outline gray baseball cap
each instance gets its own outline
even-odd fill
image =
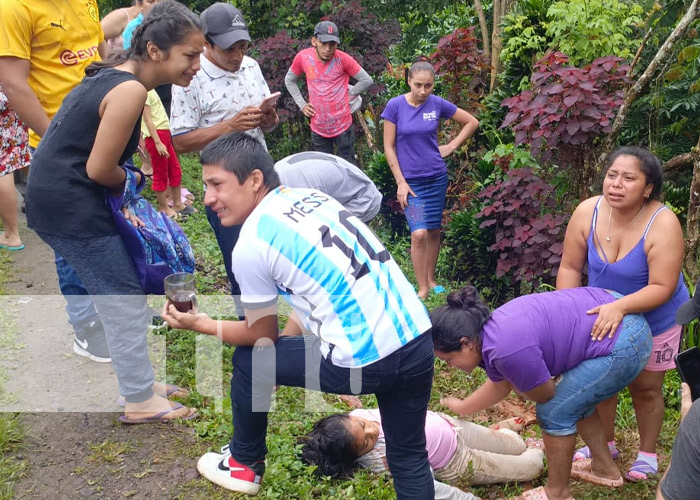
[[[314,30],[314,36],[323,43],[332,42],[340,43],[339,35],[339,31],[337,25],[330,21],[320,21],[316,26]]]
[[[700,279],[695,287],[695,295],[689,300],[680,306],[676,314],[676,323],[680,325],[686,324],[695,319],[700,317]]]
[[[251,40],[245,21],[241,12],[236,8],[230,4],[218,2],[212,5],[203,11],[200,16],[205,36],[209,37],[216,45],[224,49],[228,49],[237,42],[243,40],[250,42]]]

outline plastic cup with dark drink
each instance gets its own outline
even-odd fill
[[[164,281],[164,286],[166,297],[176,308],[179,312],[197,312],[196,285],[195,276],[190,273],[176,273],[166,277]]]

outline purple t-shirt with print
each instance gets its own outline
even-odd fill
[[[585,314],[587,310],[614,301],[615,297],[602,288],[581,287],[518,297],[493,311],[491,318],[482,326],[482,350],[483,360],[481,364],[490,380],[497,382],[508,379],[520,392],[527,392],[576,366],[585,360],[607,355],[611,352],[622,326],[618,327],[613,337],[597,341],[591,340],[591,329],[598,315]]]
[[[457,106],[437,96],[431,94],[424,103],[417,107],[411,106],[407,101],[404,94],[391,99],[382,114],[382,118],[396,125],[396,139],[395,146],[400,168],[402,173],[406,179],[430,177],[446,172],[446,165],[439,152],[437,136],[440,120],[452,118],[457,110]]]

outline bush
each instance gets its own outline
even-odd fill
[[[475,215],[482,219],[480,228],[493,230],[495,241],[487,249],[492,252],[498,252],[498,262],[496,270],[496,277],[500,278],[509,273],[515,281],[530,281],[534,289],[543,283],[551,283],[560,263],[563,246],[562,242],[566,217],[557,214],[558,210],[554,187],[541,179],[531,167],[524,168],[512,168],[507,171],[504,179],[499,179],[480,192],[478,196],[483,203],[483,209]]]

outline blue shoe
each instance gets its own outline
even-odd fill
[[[437,295],[441,294],[446,293],[446,289],[442,286],[440,285],[436,285],[438,286],[433,287],[432,292]]]

